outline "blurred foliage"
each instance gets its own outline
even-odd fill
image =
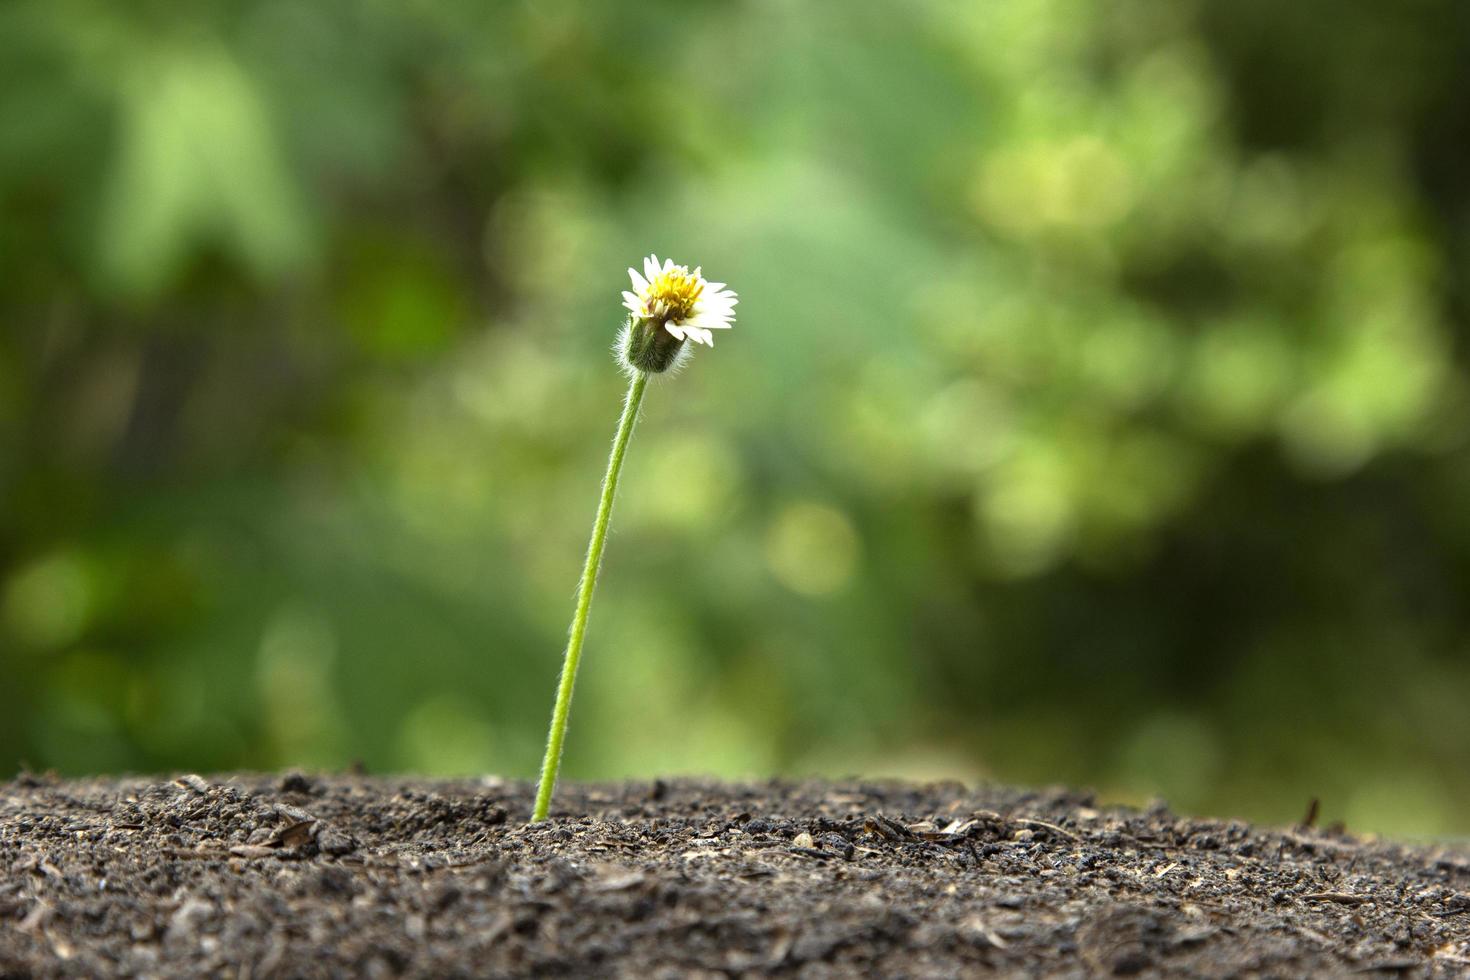
[[[1124,800],[1162,793],[1186,809],[1288,821],[1314,796],[1353,828],[1419,835],[1470,832],[1470,371],[1465,344],[1470,303],[1470,24],[1457,0],[1200,0],[576,4],[247,0],[12,0],[0,14],[0,765],[86,770],[308,766],[533,774],[621,380],[609,358],[625,267],[650,250],[701,264],[742,293],[741,322],[679,380],[653,388],[625,479],[569,743],[569,774],[848,772],[1085,783]]]

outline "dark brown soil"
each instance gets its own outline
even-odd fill
[[[26,776],[0,786],[0,976],[668,976],[1098,976],[1470,975],[1470,861],[1463,853],[1376,843],[1313,830],[1263,831],[1244,825],[1101,807],[1084,795],[942,785],[787,783],[735,785],[686,781],[561,788],[553,821],[528,827],[530,788],[523,783],[293,776],[65,781]]]

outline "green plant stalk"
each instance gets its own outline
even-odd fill
[[[623,412],[613,444],[587,554],[556,696],[532,819],[536,823],[547,817],[560,765],[574,685],[580,660],[587,622],[610,521],[611,513],[621,469],[648,379],[648,374],[635,369],[625,400]]]

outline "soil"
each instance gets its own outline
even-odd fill
[[[1301,827],[1284,831],[1101,806],[1084,794],[938,784],[784,782],[744,785],[694,781],[562,786],[551,821],[528,826],[531,786],[491,779],[465,782],[294,774],[69,781],[26,775],[0,786],[0,977],[141,975],[153,977],[480,976],[714,977],[957,976],[1470,976],[1470,857],[1452,849],[1406,847]]]

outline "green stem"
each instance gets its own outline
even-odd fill
[[[556,697],[532,820],[537,822],[546,819],[559,769],[573,689],[580,659],[588,616],[602,557],[621,468],[649,375],[635,370],[625,401],[623,412],[614,441],[603,483],[601,497],[582,574],[578,596]]]

